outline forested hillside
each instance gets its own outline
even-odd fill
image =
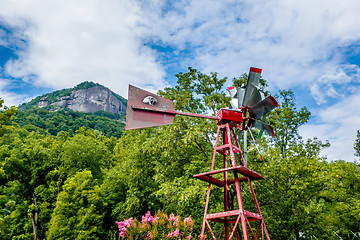
[[[14,122],[23,127],[29,131],[37,131],[44,134],[47,132],[55,136],[62,131],[67,132],[72,136],[82,127],[85,127],[89,129],[93,129],[97,132],[102,134],[107,137],[113,136],[119,138],[121,136],[125,126],[124,122],[126,117],[122,114],[117,114],[109,112],[101,111],[93,113],[85,113],[68,109],[62,109],[55,112],[52,111],[48,108],[39,108],[35,107],[27,110],[17,111],[17,112],[14,118]]]
[[[139,219],[148,211],[154,213],[159,210],[185,217],[191,215],[195,222],[193,240],[201,229],[206,194],[207,183],[194,179],[193,174],[210,171],[214,140],[217,128],[213,120],[177,116],[173,125],[128,131],[118,135],[103,130],[112,126],[105,123],[102,129],[88,125],[78,128],[67,126],[73,120],[79,127],[83,121],[81,114],[60,112],[54,116],[40,110],[32,110],[17,120],[12,118],[16,111],[15,107],[2,109],[0,117],[0,239],[121,239],[115,222],[131,217]],[[265,176],[265,180],[252,182],[255,190],[270,237],[274,240],[293,239],[360,239],[360,164],[342,161],[328,162],[320,156],[320,150],[329,145],[316,139],[302,139],[298,132],[299,127],[309,120],[310,112],[304,107],[298,110],[293,92],[289,90],[282,90],[275,96],[281,105],[270,113],[268,119],[278,135],[274,138],[264,136],[259,143],[263,156],[262,162],[255,151],[249,153],[247,166]],[[177,86],[158,92],[163,96],[174,101],[176,110],[205,114],[215,114],[220,108],[228,106],[229,100],[224,90],[225,78],[219,79],[215,73],[208,76],[190,67],[188,72],[177,74]],[[209,207],[211,212],[222,212],[222,192],[214,187]],[[61,127],[52,128],[60,117],[67,118],[67,114],[76,114]],[[243,184],[244,203],[249,202],[250,211],[252,203],[250,190]],[[232,81],[238,86],[245,82],[245,75]],[[26,120],[27,116],[38,119],[38,126],[29,126],[35,122]],[[229,201],[233,201],[235,192],[233,188]],[[358,155],[360,136],[355,145]],[[48,117],[40,119],[41,114]]]

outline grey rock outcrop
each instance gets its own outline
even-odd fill
[[[48,106],[48,98],[46,97],[42,97],[44,98],[41,98],[38,104],[38,107],[41,108]]]
[[[96,86],[91,88],[75,90],[68,96],[62,97],[60,101],[50,104],[55,106],[69,108],[75,111],[87,112],[106,111],[116,113],[126,112],[126,106],[118,99],[117,99],[109,89],[101,86]]]

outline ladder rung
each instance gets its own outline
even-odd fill
[[[234,210],[230,211],[217,213],[209,214],[206,215],[206,219],[211,220],[209,221],[219,222],[219,220],[224,220],[220,218],[222,218],[234,216],[237,216],[243,211],[239,210]],[[258,221],[262,220],[262,219],[261,215],[244,210],[244,213],[248,220],[251,221]],[[234,221],[233,218],[232,220],[228,220],[230,221]]]
[[[238,182],[242,182],[247,180],[249,178],[245,177],[241,177],[237,179],[240,181]],[[230,184],[234,184],[235,183],[235,179],[231,179],[227,181],[229,185]]]
[[[231,167],[223,169],[216,170],[208,172],[195,175],[194,178],[195,176],[204,175],[211,176],[215,174],[222,173],[228,171],[234,171],[234,170],[246,177],[250,178],[252,180],[264,179],[264,177],[258,173],[243,166],[234,166],[236,167]],[[241,180],[244,181],[244,179]]]
[[[216,178],[211,176],[212,175],[202,174],[197,174],[192,177],[200,179],[207,182],[214,184],[219,187],[224,187],[225,183],[225,182]]]
[[[230,144],[225,144],[217,147],[215,147],[216,151],[218,151],[224,149],[230,149]],[[235,152],[239,152],[240,150],[238,147],[232,144],[231,144]]]

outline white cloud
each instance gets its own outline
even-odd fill
[[[0,78],[0,97],[3,101],[4,99],[4,105],[8,107],[13,106],[17,106],[19,103],[19,101],[29,101],[32,99],[28,99],[27,97],[28,96],[24,94],[14,95],[15,94],[8,92],[10,91],[3,90],[8,86],[9,82],[7,79],[4,79]]]
[[[329,160],[336,160],[340,159],[348,161],[352,161],[355,159],[354,155],[355,151],[353,147],[356,139],[356,134],[357,130],[360,130],[360,109],[358,106],[360,102],[360,94],[357,93],[341,100],[341,101],[329,107],[324,108],[320,108],[316,111],[312,112],[317,121],[316,123],[308,125],[302,126],[300,130],[301,135],[307,138],[317,137],[323,141],[328,140],[330,141],[331,147],[323,150],[322,154],[327,156]]]
[[[11,28],[22,32],[22,37],[27,43],[27,47],[21,47],[17,53],[20,58],[9,61],[6,65],[6,73],[12,77],[21,78],[38,86],[57,88],[71,87],[82,81],[91,80],[105,85],[121,95],[126,96],[128,83],[140,86],[156,89],[163,88],[166,84],[163,79],[165,73],[162,66],[156,62],[156,55],[151,49],[143,45],[141,38],[141,32],[138,31],[137,24],[141,14],[138,5],[130,1],[94,1],[73,1],[69,2],[59,1],[1,1],[0,16]]]
[[[318,104],[325,103],[328,98],[348,98],[347,94],[351,94],[358,90],[358,86],[360,82],[360,69],[357,65],[351,64],[347,64],[336,67],[332,72],[326,73],[319,78],[318,81],[313,83],[310,87],[311,92],[313,96],[318,103]]]
[[[170,44],[179,48],[193,47],[194,58],[187,59],[188,64],[206,72],[217,71],[226,76],[239,76],[251,66],[256,66],[264,68],[264,76],[279,88],[295,87],[299,85],[310,85],[318,80],[323,76],[328,75],[341,66],[345,60],[343,55],[338,51],[338,47],[347,47],[360,39],[360,17],[358,13],[360,9],[360,2],[354,0],[340,1],[289,1],[285,0],[271,1],[256,0],[258,1],[185,1],[177,2],[178,9],[166,12],[162,11],[149,11],[147,16],[143,19],[152,39],[164,44]],[[155,1],[149,9],[156,9],[157,1]]]

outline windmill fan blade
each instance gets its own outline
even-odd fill
[[[243,105],[243,101],[245,93],[245,88],[242,88],[238,87],[237,97],[238,107],[239,105],[238,109],[239,108]]]
[[[230,86],[232,87],[228,87],[228,89],[230,93],[230,97],[232,98],[236,98],[237,96],[237,88],[234,86]]]
[[[237,90],[239,90],[234,86],[230,86],[232,87],[228,87],[228,89],[230,93],[231,101],[230,99],[231,108],[233,109],[237,109],[239,108],[238,101],[238,94]]]
[[[253,126],[258,129],[261,130],[263,130],[264,129],[266,133],[270,134],[269,135],[274,137],[275,135],[275,134],[272,127],[269,125],[265,123],[255,120],[254,121]]]
[[[234,109],[239,109],[238,99],[234,98],[230,100],[231,108]]]
[[[254,87],[252,91],[252,94],[248,100],[248,101],[246,104],[245,102],[242,104],[250,108],[251,107],[258,103],[259,102],[265,99],[264,93],[259,89],[257,88],[259,87],[255,86]]]
[[[237,87],[237,88],[234,86],[232,86],[228,88],[228,89],[230,93],[231,101],[230,99],[231,108],[234,109],[239,109],[242,105],[243,97],[244,99],[245,89],[243,88]]]
[[[173,103],[172,101],[161,97],[154,94],[133,86],[129,84],[128,99],[127,111],[126,126],[126,130],[133,129],[151,127],[172,124],[175,116],[175,113]],[[170,113],[164,113],[164,111],[173,111],[174,114]]]
[[[277,101],[271,96],[269,96],[264,99],[251,107],[249,110],[249,111],[253,116],[255,119],[258,119],[265,115],[273,109],[277,107],[278,105]]]
[[[261,75],[262,69],[252,67],[250,70],[247,84],[245,88],[245,92],[242,104],[248,107],[250,107],[262,100],[264,99],[264,95],[263,94],[259,89],[258,84],[259,86],[259,80]]]

